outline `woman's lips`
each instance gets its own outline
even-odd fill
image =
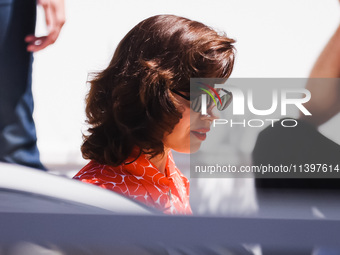
[[[210,131],[210,129],[202,128],[200,129],[192,130],[191,133],[196,136],[199,140],[204,141],[206,138],[206,133]]]

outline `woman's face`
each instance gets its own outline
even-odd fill
[[[164,143],[165,149],[172,149],[178,152],[185,153],[192,153],[196,152],[200,148],[201,144],[206,138],[207,134],[210,130],[211,125],[213,120],[217,118],[217,109],[213,105],[207,109],[207,115],[201,115],[201,112],[197,112],[193,111],[190,107],[190,102],[179,96],[173,93],[174,101],[178,108],[182,113],[182,117],[176,125],[171,133],[165,136],[163,141]]]

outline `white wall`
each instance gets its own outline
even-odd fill
[[[307,77],[313,63],[323,47],[339,23],[340,6],[337,0],[297,0],[293,1],[281,0],[217,0],[213,1],[193,0],[172,1],[152,0],[145,1],[131,0],[120,1],[106,0],[66,0],[67,21],[57,42],[43,51],[35,54],[33,88],[35,100],[35,117],[38,135],[38,142],[43,162],[49,164],[84,164],[80,156],[81,132],[85,130],[84,99],[87,89],[86,81],[88,72],[99,70],[108,63],[117,44],[132,27],[145,18],[158,14],[174,14],[200,21],[226,33],[237,40],[236,46],[238,53],[235,67],[232,77]],[[41,10],[39,10],[37,33],[44,33],[44,24]],[[335,135],[333,129],[325,127],[323,131],[331,136]],[[338,134],[334,139],[340,142],[340,138]]]

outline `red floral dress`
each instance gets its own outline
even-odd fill
[[[147,158],[143,153],[136,159],[132,156],[125,161],[133,163],[126,163],[116,167],[99,164],[92,160],[72,178],[80,180],[83,182],[94,184],[103,188],[108,189],[157,209],[167,214],[192,214],[191,208],[189,202],[189,181],[180,171],[175,164],[171,152],[169,152],[165,169],[165,175],[161,173]]]

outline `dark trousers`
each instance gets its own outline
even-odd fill
[[[39,159],[39,152],[36,143],[37,139],[35,125],[32,117],[33,109],[33,101],[31,88],[32,82],[32,71],[33,55],[26,50],[27,45],[24,40],[27,35],[34,34],[36,18],[36,0],[0,0],[0,161],[19,164],[45,170]]]

